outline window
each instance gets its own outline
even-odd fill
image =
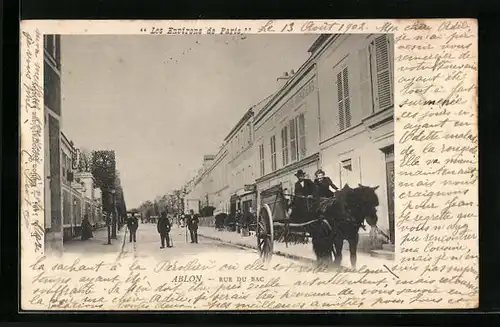
[[[349,184],[349,179],[352,172],[352,160],[350,159],[346,159],[348,160],[343,160],[341,163],[341,177],[340,175],[341,181],[341,185]]]
[[[389,37],[386,35],[382,35],[377,37],[371,42],[370,47],[371,70],[374,101],[374,107],[375,111],[383,110],[393,106],[393,82],[391,66],[391,45]]]
[[[306,148],[306,144],[305,119],[304,114],[302,114],[289,121],[290,133],[290,144],[291,162],[301,159],[305,157],[307,153]],[[286,157],[284,156],[283,161],[286,158],[286,162],[288,163],[288,149],[286,149]],[[287,131],[282,131],[282,140],[284,135]],[[285,152],[285,148],[283,151]]]
[[[270,140],[271,156],[271,170],[274,171],[277,169],[276,154],[276,139],[275,135],[273,135]]]
[[[349,95],[348,74],[348,69],[345,65],[337,74],[337,78],[336,82],[337,86],[338,104],[338,121],[339,131],[342,131],[351,126],[351,122],[350,99]]]
[[[260,167],[260,175],[263,176],[264,176],[265,172],[264,152],[264,146],[262,143],[259,147],[259,151]]]
[[[299,155],[300,159],[304,158],[306,155],[306,146],[305,125],[305,121],[304,114],[302,114],[297,117],[298,123],[297,122],[298,127],[298,131],[299,151]]]
[[[293,119],[289,121],[290,131],[290,148],[291,158],[291,162],[293,162],[297,161],[297,154],[298,150],[297,141],[297,134],[296,121],[297,120]]]
[[[248,144],[250,144],[252,140],[252,132],[251,123],[249,123],[247,124],[248,138]]]
[[[288,154],[289,156],[288,149],[288,126],[284,126],[281,131],[282,149],[282,162],[283,166],[289,165],[288,164],[288,159],[289,161]]]

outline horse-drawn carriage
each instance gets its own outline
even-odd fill
[[[256,233],[258,249],[262,260],[269,261],[272,256],[275,242],[284,242],[287,246],[299,243],[306,243],[310,241],[319,263],[328,263],[332,261],[332,255],[335,256],[335,263],[340,264],[342,253],[343,241],[348,240],[351,257],[351,263],[355,268],[359,228],[365,228],[364,221],[376,229],[377,219],[376,208],[379,203],[375,191],[378,187],[369,187],[360,185],[356,188],[351,188],[347,185],[336,193],[334,198],[311,199],[307,197],[302,197],[302,204],[307,210],[301,210],[301,215],[293,214],[294,206],[290,215],[290,199],[294,197],[283,189],[281,183],[259,193],[261,204],[257,219],[257,229]]]

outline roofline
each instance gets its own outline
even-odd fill
[[[231,130],[228,134],[224,139],[223,142],[228,142],[236,133],[242,126],[243,124],[259,113],[254,111],[256,107],[270,99],[274,94],[274,93],[269,95],[257,103],[255,104],[249,109],[247,111],[234,127]]]
[[[308,51],[309,53],[313,54],[320,46],[326,42],[326,40],[333,34],[321,34],[312,44],[309,48]]]
[[[226,142],[233,137],[243,124],[247,121],[254,115],[253,108],[253,107],[249,109],[248,109],[243,116],[238,122],[231,130],[228,134],[224,139],[224,142]]]
[[[65,142],[70,146],[71,150],[74,150],[75,149],[73,144],[72,143],[64,133],[64,132],[61,131],[61,134],[63,141],[67,141]]]
[[[324,52],[328,45],[336,40],[340,34],[321,34],[315,41],[307,51],[312,53],[309,58],[301,65],[296,73],[289,78],[286,82],[274,95],[266,104],[260,112],[262,113],[255,116],[255,122],[262,120],[277,102],[283,98],[290,90],[294,86],[298,83],[302,77],[310,71],[311,67],[315,65],[315,60]]]

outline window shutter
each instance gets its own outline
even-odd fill
[[[342,71],[337,74],[337,83],[336,81],[337,86],[338,106],[338,119],[339,131],[340,131],[344,130],[345,126],[344,115],[343,95],[342,82]]]
[[[288,164],[288,127],[286,126],[282,128],[281,138],[282,136],[282,160],[283,166],[289,165]]]
[[[364,47],[358,51],[358,56],[359,74],[360,72],[359,81],[359,90],[361,102],[361,109],[362,115],[367,115],[373,113],[373,107],[372,90],[370,69],[369,54],[369,47]]]
[[[304,114],[301,114],[298,118],[298,128],[299,130],[298,135],[299,133],[300,157],[302,158],[306,156],[306,144],[305,125],[305,119]]]
[[[380,111],[392,106],[393,104],[392,83],[393,85],[390,63],[390,54],[389,39],[385,34],[377,37],[371,42],[370,49],[370,54],[372,67],[373,85],[373,93],[375,100],[375,111]]]
[[[347,128],[351,126],[351,121],[350,100],[349,90],[348,75],[348,70],[346,66],[343,70],[343,81],[344,97],[345,123],[345,127]]]
[[[293,162],[297,160],[297,135],[296,130],[295,119],[291,119],[289,125],[290,123],[290,145],[291,161]]]

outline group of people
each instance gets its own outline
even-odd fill
[[[170,233],[172,225],[166,213],[162,213],[157,223],[157,231],[160,236],[161,249],[173,247],[172,241],[170,237]],[[184,221],[187,223],[187,227],[190,232],[191,243],[198,243],[198,227],[199,221],[198,214],[197,216],[192,209],[189,214],[184,217]],[[136,237],[139,223],[138,219],[133,212],[127,220],[127,227],[129,231],[129,242],[136,242]]]
[[[305,172],[299,169],[295,175],[298,180],[294,186],[294,194],[289,205],[289,214],[291,214],[292,219],[296,221],[301,221],[307,219],[308,214],[312,212],[318,212],[322,204],[323,200],[332,198],[339,189],[332,181],[329,177],[325,176],[325,172],[320,169],[315,172],[315,180],[313,181],[307,178]]]

